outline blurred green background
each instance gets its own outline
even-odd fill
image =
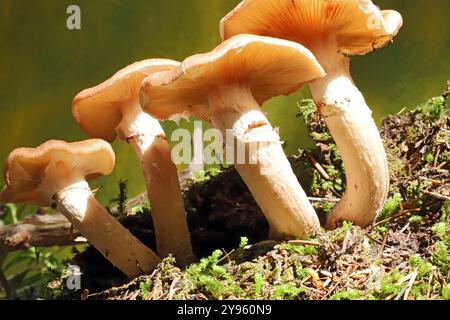
[[[76,93],[83,89],[97,84],[131,62],[152,57],[161,57],[179,60],[196,53],[209,51],[219,43],[218,25],[220,18],[237,4],[238,0],[55,0],[0,0],[0,118],[2,122],[0,129],[0,162],[13,149],[20,146],[36,146],[51,138],[73,141],[87,138],[71,118],[70,109],[71,102]],[[382,116],[397,112],[405,106],[413,106],[434,95],[440,94],[450,76],[450,23],[447,16],[450,11],[450,0],[380,0],[374,2],[382,8],[396,9],[402,13],[406,24],[393,44],[369,56],[352,58],[352,72],[357,84],[366,97],[378,121]],[[296,149],[310,144],[300,120],[296,118],[296,102],[309,94],[307,88],[289,97],[275,98],[264,106],[273,125],[281,127],[281,136],[288,144],[287,153],[294,153]],[[130,181],[129,189],[130,197],[144,190],[144,183],[134,151],[127,144],[116,142],[114,146],[117,156],[117,166],[112,176],[94,183],[93,186],[103,185],[98,197],[106,204],[117,191],[117,183],[120,178]],[[82,30],[71,31],[66,28],[66,8],[72,4],[80,5],[82,13]],[[172,123],[166,123],[167,134],[176,126]]]

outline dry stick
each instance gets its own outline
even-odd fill
[[[287,242],[290,244],[295,244],[300,245],[311,246],[320,247],[321,245],[321,244],[316,242],[303,240],[291,240]]]
[[[380,248],[377,254],[376,260],[374,261],[377,261],[381,259],[383,251],[386,246],[389,248],[391,247],[386,245],[386,244],[388,236],[388,232],[386,232],[384,236],[383,241],[381,244]]]
[[[327,180],[331,180],[330,176],[329,176],[325,170],[321,165],[313,156],[310,155],[308,156],[313,165],[320,174]]]
[[[407,108],[405,107],[401,109],[397,114],[397,116],[400,116],[403,112],[407,110]]]
[[[322,297],[322,300],[324,300],[333,293],[344,279],[345,276],[349,274],[354,272],[358,267],[355,268],[355,266],[349,266],[346,271],[344,275],[340,277],[335,286],[329,291],[328,291],[324,297]],[[350,272],[352,268],[353,270],[354,271]]]
[[[376,239],[366,232],[364,232],[364,235],[371,240],[376,243],[380,245],[383,245],[383,242]],[[387,246],[388,248],[391,246]]]
[[[411,290],[418,275],[418,274],[417,270],[415,270],[412,275],[409,282],[404,295],[404,300],[408,300],[409,294]]]
[[[427,299],[430,299],[431,291],[432,287],[431,289],[432,278],[433,280],[433,274],[430,274],[428,282],[428,286],[427,295],[426,294]]]
[[[30,247],[70,246],[71,245],[82,244],[88,242],[81,235],[76,229],[71,234],[71,223],[65,217],[60,214],[54,215],[33,215],[14,225],[8,225],[0,228],[0,254],[26,249]]]
[[[434,159],[433,166],[436,167],[437,167],[437,164],[438,160],[441,150],[441,146],[438,146],[438,148]]]
[[[318,202],[333,203],[337,203],[341,200],[340,199],[332,198],[320,198],[312,197],[308,197],[308,200],[314,202]]]
[[[450,201],[450,197],[442,195],[438,193],[426,191],[424,191],[424,194],[428,195],[437,199],[446,201]]]
[[[400,213],[389,217],[385,219],[378,222],[371,227],[374,228],[385,223],[398,218],[405,216],[414,212],[420,211],[420,209],[413,209],[405,211],[402,209]]]

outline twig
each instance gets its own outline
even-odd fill
[[[383,241],[377,255],[377,259],[375,260],[380,260],[382,256],[383,251],[386,246],[386,244],[388,236],[388,232],[386,232],[384,236]]]
[[[217,264],[219,264],[225,260],[226,259],[228,259],[229,263],[231,261],[230,258],[230,257],[236,250],[234,249],[229,252],[228,251],[227,253],[225,249],[222,249],[223,252],[226,252],[226,255],[225,255],[220,259],[218,260]]]
[[[313,156],[310,155],[308,156],[313,165],[320,174],[327,180],[331,180],[330,176],[328,174],[325,170],[321,165]]]
[[[173,300],[173,296],[174,296],[177,290],[178,282],[179,284],[180,279],[181,278],[177,277],[172,281],[172,283],[170,287],[168,296],[168,300]]]
[[[397,116],[400,116],[403,112],[407,110],[407,108],[405,107],[401,109],[397,114]]]
[[[406,290],[404,296],[404,300],[408,300],[409,294],[413,286],[418,274],[417,270],[415,270],[411,276],[411,277]]]
[[[442,195],[438,193],[426,191],[424,191],[424,194],[428,195],[437,199],[446,201],[450,201],[450,197]]]
[[[366,232],[364,232],[364,235],[371,240],[380,245],[384,244],[381,242],[383,241],[380,241],[373,237],[369,234]]]
[[[405,217],[414,212],[420,211],[420,210],[418,207],[417,209],[403,210],[398,214],[391,216],[385,219],[378,222],[371,227],[374,228],[378,226],[391,221],[391,220],[395,220],[404,216],[406,216]]]
[[[344,278],[348,278],[348,275],[355,272],[358,267],[359,266],[349,266],[346,271],[344,275],[341,277],[339,279],[333,288],[329,291],[328,291],[324,297],[322,297],[322,300],[324,300],[334,292],[338,287],[344,279]]]
[[[308,197],[308,200],[313,202],[317,202],[332,203],[337,203],[341,200],[340,199],[332,198],[322,198],[312,197]]]
[[[436,167],[437,167],[440,154],[441,150],[441,146],[439,146],[437,150],[436,154],[434,158],[433,166]]]
[[[287,242],[290,244],[296,244],[300,245],[311,246],[320,247],[321,245],[321,244],[316,242],[303,240],[292,240]]]
[[[73,230],[74,239],[71,235],[71,223],[61,214],[55,215],[32,215],[17,224],[0,227],[0,254],[26,249],[32,247],[68,246],[87,242],[78,231]]]

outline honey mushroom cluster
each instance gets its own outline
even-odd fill
[[[280,138],[260,107],[271,97],[290,94],[309,84],[314,99],[341,153],[346,172],[347,188],[343,197],[327,218],[326,228],[336,228],[344,219],[364,227],[373,222],[382,209],[389,186],[388,166],[382,142],[370,110],[350,75],[349,55],[363,55],[388,44],[400,30],[403,22],[400,13],[390,10],[381,10],[369,0],[244,0],[220,21],[220,32],[223,42],[210,52],[191,56],[181,62],[165,59],[149,59],[129,65],[101,84],[81,92],[73,99],[72,114],[77,123],[93,139],[80,142],[49,141],[36,148],[20,148],[13,151],[6,160],[4,178],[6,184],[0,196],[2,202],[34,204],[56,208],[116,267],[130,278],[150,273],[163,258],[171,254],[182,264],[190,263],[193,256],[186,214],[176,168],[172,160],[170,146],[159,122],[178,116],[194,116],[206,121],[222,133],[233,132],[233,145],[224,145],[225,153],[236,159],[234,141],[245,148],[247,154],[244,163],[235,161],[235,166],[270,224],[270,239],[307,238],[321,230],[318,217],[296,177],[283,150]],[[107,212],[96,200],[88,184],[89,180],[112,173],[116,158],[110,145],[117,138],[130,144],[136,152],[146,183],[156,237],[157,254],[144,245]]]

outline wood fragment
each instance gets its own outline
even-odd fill
[[[72,225],[62,214],[46,215],[32,215],[17,224],[0,227],[0,255],[15,251],[26,249],[32,247],[68,246],[86,243],[87,241],[77,230],[73,230],[73,235],[71,232]]]

